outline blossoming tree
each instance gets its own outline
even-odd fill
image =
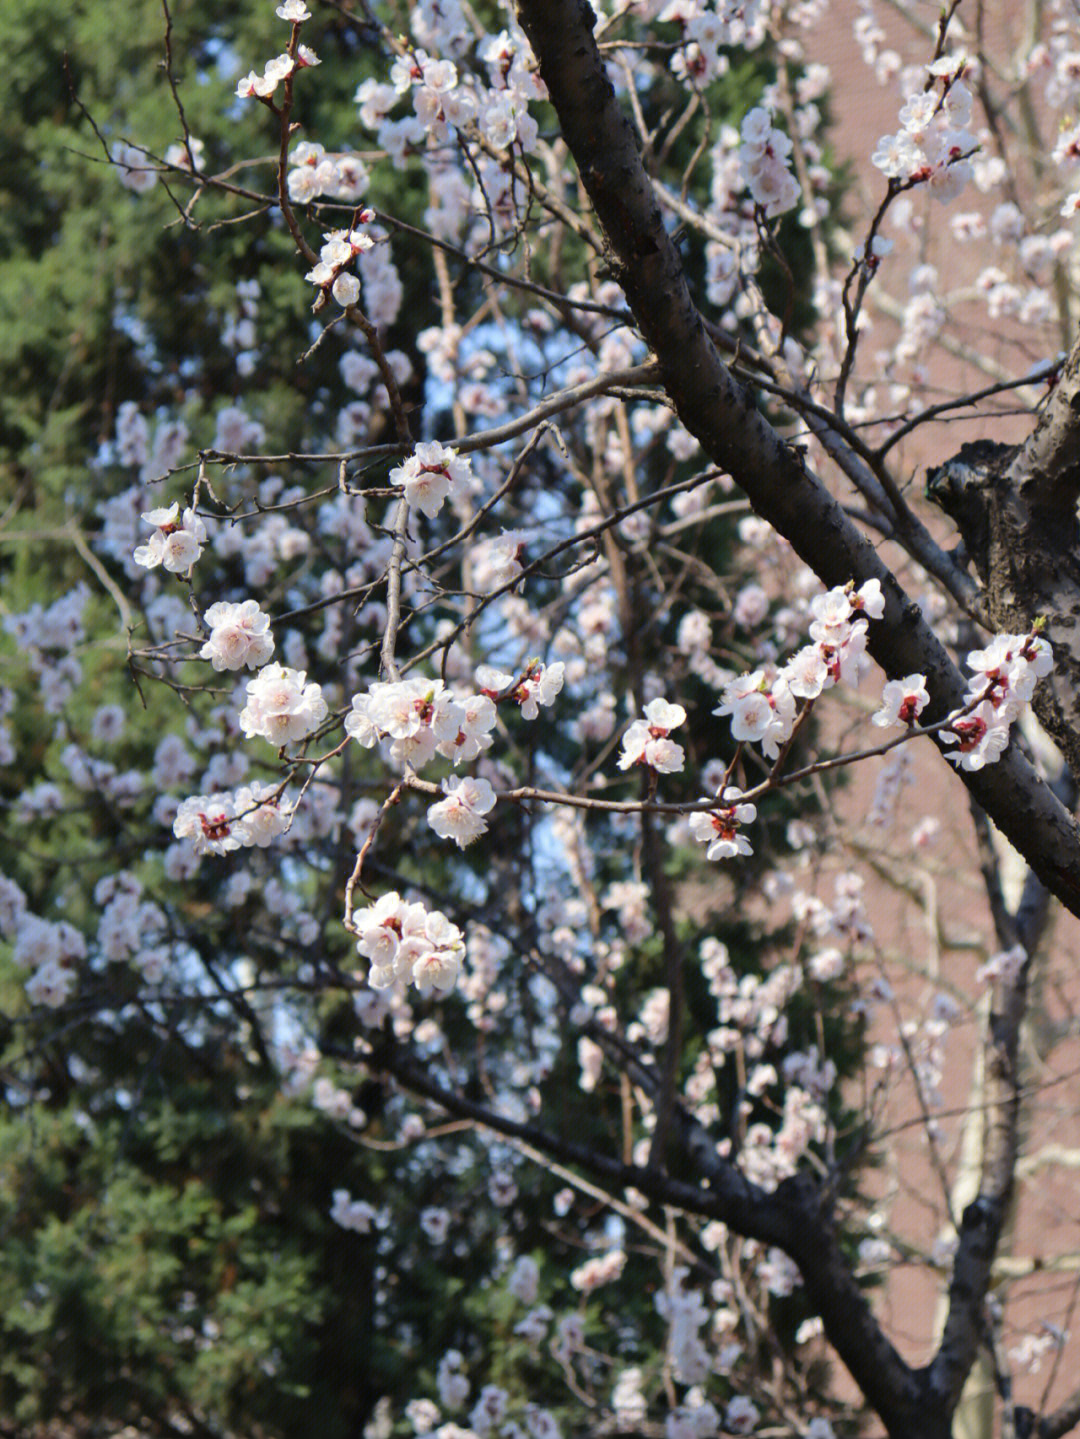
[[[1015,1342],[1002,1275],[1030,1123],[1029,998],[1053,1032],[1051,906],[1080,917],[1077,492],[1080,487],[1080,349],[1072,331],[1078,48],[1064,5],[1014,41],[956,2],[891,50],[867,3],[853,16],[852,53],[898,93],[896,130],[869,146],[878,189],[856,225],[841,220],[826,134],[825,0],[651,0],[593,8],[579,0],[338,6],[286,0],[266,15],[165,18],[159,145],[72,74],[69,102],[119,204],[112,225],[143,235],[168,301],[116,262],[100,320],[122,360],[92,406],[74,396],[58,448],[50,399],[23,435],[4,537],[17,557],[4,622],[15,677],[5,689],[4,1060],[12,1161],[1,1193],[12,1250],[0,1396],[20,1422],[101,1415],[170,1432],[469,1433],[834,1434],[878,1422],[892,1438],[950,1436],[981,1366],[1005,1432],[1055,1439],[1080,1421],[1062,1366],[1028,1384],[1069,1319]],[[972,802],[983,872],[979,976],[957,973],[904,1017],[864,889],[875,864],[916,897],[937,820],[928,805],[905,856],[887,849],[907,766]],[[942,1222],[902,1242],[863,1173],[898,1094],[913,1097]],[[943,1304],[927,1362],[907,1356],[872,1302],[909,1259],[939,1278]],[[981,1074],[955,1155],[935,1111],[949,1041],[977,1024]],[[372,1354],[363,1378],[301,1402],[342,1333]],[[873,847],[858,842],[837,779],[874,771]],[[995,258],[950,289],[934,264],[941,238]],[[116,1372],[63,1402],[95,1335]],[[54,457],[82,435],[81,484]],[[158,1264],[137,1265],[131,1235],[147,1231]],[[909,483],[918,453],[936,512]],[[974,415],[980,438],[959,446],[955,426]],[[166,1179],[149,1197],[144,1150]],[[994,344],[966,340],[989,317]]]

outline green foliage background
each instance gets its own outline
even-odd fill
[[[383,1394],[396,1404],[432,1391],[438,1356],[456,1346],[477,1370],[574,1415],[554,1364],[513,1335],[518,1314],[500,1282],[510,1247],[542,1263],[541,1300],[567,1304],[566,1275],[603,1225],[602,1210],[582,1202],[556,1224],[551,1200],[564,1181],[500,1153],[522,1190],[505,1210],[487,1201],[492,1155],[474,1134],[447,1146],[372,1147],[286,1092],[237,1006],[149,1012],[116,966],[98,974],[63,1021],[31,1014],[7,945],[0,951],[0,1430],[31,1436],[54,1422],[87,1439],[133,1423],[149,1433],[339,1439],[359,1434]],[[0,154],[0,500],[8,515],[0,543],[3,613],[16,613],[93,577],[70,529],[93,535],[96,504],[120,484],[107,455],[121,402],[184,415],[196,444],[208,442],[217,410],[248,393],[220,336],[241,278],[261,286],[257,414],[273,419],[272,447],[282,451],[316,439],[347,396],[330,344],[297,369],[308,335],[310,298],[291,243],[271,211],[232,225],[244,202],[206,195],[183,225],[184,187],[161,184],[145,196],[121,188],[102,148],[127,138],[160,155],[181,133],[163,62],[164,15],[158,0],[0,0],[10,70],[5,141]],[[150,800],[123,816],[87,797],[21,834],[9,814],[20,793],[56,772],[61,744],[42,723],[33,679],[0,636],[15,707],[19,769],[0,777],[3,870],[23,887],[33,908],[93,927],[95,884],[123,863],[166,903],[177,924],[203,922],[207,951],[224,965],[243,948],[245,916],[221,913],[214,890],[234,868],[225,862],[203,889],[170,885],[144,839]],[[235,102],[235,74],[281,49],[281,26],[268,3],[172,4],[172,65],[191,132],[206,141],[208,169],[256,155],[236,183],[265,191],[273,179],[265,111]],[[134,699],[113,599],[96,583],[87,611],[87,682],[64,712],[67,735],[85,738],[92,712],[105,701],[121,702],[130,717],[115,762],[146,771],[159,737],[179,723],[171,696],[150,686],[143,707]],[[310,36],[324,62],[316,85],[301,87],[297,119],[335,148],[362,144],[351,96],[364,76],[384,73],[370,27],[346,8],[321,15]],[[622,1281],[584,1305],[590,1328],[617,1327],[624,1357],[657,1367],[663,1330],[653,1310],[657,1256],[634,1253]],[[562,1055],[547,1083],[548,1097],[577,1141],[618,1152],[623,1141],[618,1090],[581,1095],[575,1065]],[[415,332],[436,320],[427,254],[399,251],[407,297],[391,343],[416,354]],[[386,1229],[355,1235],[329,1220],[333,1191],[341,1186],[389,1211]],[[417,223],[424,205],[420,187],[377,169],[370,199]],[[351,1030],[338,1002],[311,998],[304,1023],[346,1058]],[[397,1133],[401,1103],[374,1088],[358,1096],[374,1146]],[[739,968],[754,968],[767,954],[765,933],[743,923],[728,930]],[[418,1238],[417,1215],[425,1205],[446,1205],[455,1215],[445,1249]],[[624,979],[629,989],[661,982],[655,944],[644,943]],[[761,84],[761,67],[741,66],[724,99],[738,113]],[[449,1001],[441,1018],[451,1044],[475,1045],[472,1029]],[[318,979],[349,953],[341,931],[324,954],[307,956]],[[685,920],[688,946],[720,923],[714,912]],[[523,1054],[533,1042],[527,997],[515,1030]],[[698,537],[713,556],[731,541],[727,531]],[[422,878],[408,857],[386,883]],[[482,894],[485,851],[478,847],[471,891]],[[858,1037],[837,1035],[837,1052],[853,1060]],[[338,871],[325,885],[327,907],[338,910]],[[813,1037],[810,1015],[797,1018],[795,1041]]]

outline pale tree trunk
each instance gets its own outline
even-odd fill
[[[984,1114],[987,1096],[984,1052],[981,1045],[975,1054],[967,1101],[967,1112],[962,1131],[958,1171],[950,1193],[951,1211],[958,1214],[978,1195],[983,1171],[985,1148]],[[986,1349],[980,1349],[962,1392],[953,1421],[953,1439],[995,1439],[995,1388],[991,1364]],[[948,1311],[947,1297],[943,1292],[938,1299],[934,1323],[935,1344],[940,1342]],[[979,1030],[985,1030],[988,1020],[989,1002],[984,998],[979,1007]],[[1010,1213],[999,1247],[1007,1248],[1011,1222]],[[951,1224],[946,1234],[951,1237]]]

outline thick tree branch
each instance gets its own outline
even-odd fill
[[[662,211],[640,159],[636,137],[616,98],[593,38],[594,13],[584,0],[519,0],[519,17],[535,51],[561,125],[610,247],[609,261],[661,370],[679,418],[709,456],[742,486],[755,510],[774,526],[827,585],[878,578],[886,598],[886,618],[871,627],[870,650],[890,676],[923,672],[935,700],[934,718],[962,705],[963,681],[919,611],[833,497],[757,411],[752,396],[733,379],[710,340],[690,294],[679,255],[664,226]],[[1080,914],[1080,850],[1076,823],[1013,746],[1000,763],[961,776],[977,799],[1047,885],[1075,913]]]
[[[365,1060],[370,1071],[391,1076],[406,1089],[437,1104],[456,1117],[469,1119],[493,1132],[523,1142],[549,1156],[602,1178],[608,1186],[617,1191],[630,1187],[661,1203],[698,1215],[721,1220],[741,1234],[786,1248],[793,1243],[791,1206],[748,1180],[734,1165],[722,1162],[713,1167],[711,1187],[679,1181],[658,1168],[628,1164],[587,1146],[532,1125],[516,1121],[437,1082],[430,1073],[403,1055],[394,1044],[385,1045]]]
[[[1080,338],[1063,364],[1036,428],[1018,453],[1015,469],[1020,477],[1020,490],[1028,504],[1034,508],[1058,512],[1067,519],[1074,520],[1077,501],[1080,497]]]
[[[1065,1402],[1052,1412],[1036,1420],[1029,1410],[1018,1410],[1016,1418],[1017,1439],[1029,1439],[1032,1435],[1040,1439],[1060,1439],[1080,1425],[1080,1389],[1076,1389]],[[1027,1421],[1022,1427],[1022,1417]]]
[[[822,1318],[831,1340],[867,1397],[897,1439],[911,1439],[918,1433],[924,1396],[916,1375],[903,1361],[875,1321],[844,1254],[821,1185],[805,1171],[784,1182],[771,1193],[752,1183],[730,1162],[722,1158],[702,1127],[677,1106],[673,1116],[674,1127],[689,1151],[703,1182],[698,1185],[675,1179],[661,1169],[632,1165],[530,1124],[515,1121],[442,1085],[391,1043],[366,1060],[372,1072],[389,1075],[409,1091],[429,1099],[446,1110],[602,1179],[611,1190],[631,1187],[659,1203],[724,1222],[737,1233],[786,1250],[799,1265],[810,1301]]]
[[[691,296],[679,256],[663,224],[662,212],[643,165],[633,129],[618,103],[593,38],[595,16],[585,0],[519,0],[519,17],[535,51],[563,132],[604,232],[611,266],[661,370],[679,418],[709,456],[743,487],[754,509],[778,530],[827,585],[878,578],[887,601],[884,621],[872,627],[870,650],[891,676],[922,671],[936,700],[935,717],[963,703],[964,683],[937,639],[876,553],[798,454],[784,444],[719,358]],[[1011,1186],[1015,1152],[1015,1043],[1023,1002],[1023,980],[1009,992],[993,1037],[993,1062],[999,1093],[981,1194],[965,1213],[945,1335],[935,1363],[918,1378],[899,1360],[870,1316],[852,1334],[836,1297],[853,1289],[849,1268],[830,1243],[826,1205],[802,1233],[815,1236],[789,1247],[821,1312],[830,1339],[893,1436],[927,1433],[932,1411],[934,1432],[945,1434],[978,1342],[980,1310]],[[962,775],[970,790],[1052,891],[1080,914],[1077,826],[1014,747],[1000,764]],[[815,1179],[801,1174],[800,1218],[820,1191]]]
[[[1037,618],[1045,621],[1044,635],[1055,649],[1055,673],[1037,689],[1032,703],[1040,720],[1060,748],[1075,779],[1080,780],[1080,529],[1077,519],[1075,483],[1080,475],[1070,457],[1076,444],[1059,412],[1059,423],[1047,424],[1045,415],[1027,444],[1015,449],[985,441],[972,442],[928,475],[928,495],[954,519],[985,589],[986,605],[992,623],[1003,632],[1025,632]],[[1080,372],[1060,380],[1080,408]],[[1055,458],[1050,441],[1056,434],[1062,448]]]

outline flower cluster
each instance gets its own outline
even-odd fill
[[[487,665],[478,666],[476,680],[481,692],[496,702],[502,698],[508,698],[518,705],[522,718],[534,721],[538,716],[540,706],[549,707],[563,688],[566,667],[561,661],[546,666],[537,658],[530,658],[520,678]]]
[[[420,509],[430,518],[435,518],[446,499],[464,491],[470,482],[472,472],[469,460],[459,456],[456,450],[434,441],[418,444],[414,452],[403,464],[392,469],[389,475],[390,482],[403,488],[404,497],[409,504]]]
[[[451,139],[451,127],[462,127],[476,116],[476,99],[472,92],[459,85],[457,66],[450,60],[434,58],[419,49],[411,54],[397,58],[391,69],[391,82],[399,94],[412,90],[414,111],[418,121],[437,143],[444,144]]]
[[[738,742],[760,743],[764,754],[772,760],[778,757],[781,745],[791,736],[796,716],[795,699],[782,672],[769,679],[764,670],[757,670],[739,677],[724,687],[721,704],[712,712],[721,717],[731,715],[733,738]]]
[[[343,1228],[362,1234],[370,1233],[373,1226],[385,1227],[387,1220],[386,1212],[378,1212],[368,1201],[353,1198],[347,1189],[339,1188],[332,1191],[332,1206],[330,1212],[331,1219]]]
[[[253,69],[237,84],[236,93],[239,98],[257,98],[269,101],[280,83],[289,78],[299,69],[319,65],[319,59],[307,46],[299,45],[295,57],[284,52],[267,62],[261,77]]]
[[[717,807],[708,811],[696,811],[689,816],[689,828],[694,838],[709,845],[705,858],[711,860],[751,854],[753,849],[746,837],[739,832],[739,826],[755,821],[757,812],[755,804],[741,801],[742,789],[732,786],[726,788]]]
[[[698,1332],[711,1315],[699,1291],[685,1288],[685,1282],[691,1273],[687,1266],[676,1266],[673,1270],[667,1289],[656,1295],[654,1301],[657,1312],[669,1324],[668,1355],[675,1379],[683,1384],[702,1384],[708,1377],[712,1369],[711,1358]]]
[[[986,649],[969,653],[967,663],[974,676],[966,694],[967,708],[956,716],[941,736],[943,743],[958,745],[947,757],[966,771],[977,770],[999,759],[1008,745],[1011,726],[1031,699],[1036,682],[1050,673],[1053,667],[1052,647],[1034,631],[1024,635],[1006,634],[997,636]]]
[[[318,264],[304,276],[307,280],[320,288],[323,295],[329,291],[337,303],[344,308],[357,303],[360,297],[360,281],[356,275],[348,271],[348,267],[358,255],[373,248],[374,242],[371,236],[355,228],[325,232]],[[374,217],[372,211],[364,210],[356,218],[357,223],[369,223]]]
[[[369,181],[367,168],[358,156],[346,154],[328,154],[321,144],[302,141],[291,151],[290,160],[293,167],[288,173],[287,184],[289,198],[295,203],[304,204],[321,196],[354,204],[366,191]]]
[[[306,673],[274,663],[264,668],[258,676],[247,683],[247,703],[239,717],[240,728],[248,738],[259,734],[278,747],[308,736],[327,715],[328,709],[319,684],[307,683]]]
[[[622,1249],[614,1248],[607,1251],[604,1255],[590,1258],[570,1273],[570,1284],[576,1290],[584,1294],[589,1294],[601,1287],[618,1279],[624,1269],[627,1258],[626,1254]]]
[[[743,178],[750,191],[755,205],[761,207],[766,217],[771,219],[791,209],[798,203],[801,193],[799,184],[789,169],[789,159],[793,147],[791,139],[773,126],[770,112],[763,107],[755,107],[745,116],[741,128],[742,143],[738,156]]]
[[[683,769],[685,757],[683,748],[669,738],[671,730],[683,724],[687,718],[685,709],[662,698],[655,698],[644,707],[645,720],[635,720],[624,733],[618,767],[624,770],[642,764],[659,773],[678,773]]]
[[[87,949],[83,934],[67,921],[53,922],[27,911],[25,894],[14,882],[0,875],[0,938],[12,940],[12,959],[17,966],[35,971],[24,985],[30,1003],[56,1008],[65,1003],[76,983],[75,963],[86,958]]]
[[[502,32],[480,49],[480,57],[488,67],[492,87],[486,91],[474,76],[462,77],[453,61],[431,56],[421,47],[396,57],[391,67],[389,85],[370,78],[355,93],[362,124],[378,131],[378,143],[399,168],[407,154],[426,142],[439,147],[448,144],[453,132],[475,124],[484,140],[497,150],[519,144],[526,153],[535,150],[539,127],[528,111],[529,100],[546,98],[546,90],[533,67],[535,63],[522,33]],[[411,93],[414,115],[393,121],[388,117],[400,98]]]
[[[407,763],[418,769],[439,754],[455,763],[472,760],[492,745],[491,733],[497,718],[495,704],[485,692],[457,699],[440,680],[414,679],[403,681],[374,683],[365,693],[354,696],[350,713],[345,717],[345,731],[364,748],[371,748],[381,739],[391,739],[390,756],[395,763]]]
[[[267,848],[274,839],[288,828],[292,817],[291,807],[280,803],[280,788],[265,782],[255,781],[232,792],[193,796],[181,802],[172,826],[176,838],[192,840],[194,854],[222,854],[245,847]]]
[[[811,600],[810,644],[796,653],[784,668],[769,675],[763,668],[738,677],[724,687],[721,704],[712,712],[719,716],[731,716],[733,737],[740,742],[760,743],[764,756],[775,760],[794,730],[798,699],[812,700],[841,680],[857,687],[870,663],[865,655],[868,620],[884,616],[884,600],[879,581],[871,579],[856,591],[853,584],[835,588]]]
[[[942,78],[944,82],[941,95],[934,87],[918,91],[907,98],[900,112],[901,129],[896,133],[881,138],[872,156],[873,164],[892,180],[908,184],[927,183],[932,195],[946,203],[958,196],[973,173],[970,158],[979,146],[968,129],[972,116],[972,93],[959,78],[965,63],[955,57],[944,57],[929,68],[932,79]]]
[[[661,23],[674,21],[683,29],[683,49],[672,58],[671,70],[678,78],[696,86],[727,72],[730,63],[720,48],[750,49],[760,44],[764,36],[764,20],[760,0],[724,0],[716,7],[688,3],[684,0],[671,0],[658,17]]]
[[[353,913],[353,925],[358,936],[357,949],[372,962],[367,984],[377,990],[414,983],[421,993],[432,991],[439,996],[449,993],[456,984],[465,950],[462,932],[439,910],[428,911],[421,902],[406,902],[397,891],[391,891],[362,911]]]
[[[279,83],[289,78],[299,69],[314,67],[321,63],[317,55],[307,46],[300,44],[295,46],[295,56],[286,51],[268,61],[260,77],[253,69],[237,84],[236,93],[239,98],[258,98],[269,102]],[[303,0],[284,0],[275,10],[277,17],[296,26],[312,17]],[[298,32],[294,30],[294,42]]]
[[[257,669],[268,662],[274,650],[274,639],[269,630],[269,617],[261,610],[258,601],[251,599],[239,603],[219,602],[209,607],[204,616],[205,623],[210,629],[210,638],[200,649],[200,657],[210,660],[215,670],[238,670],[246,667]]]
[[[182,521],[179,515],[179,502],[174,502],[171,506],[144,512],[141,519],[156,528],[147,543],[136,548],[133,557],[136,563],[150,570],[160,565],[171,573],[184,573],[200,558],[207,536],[205,525],[190,507],[184,509]]]

